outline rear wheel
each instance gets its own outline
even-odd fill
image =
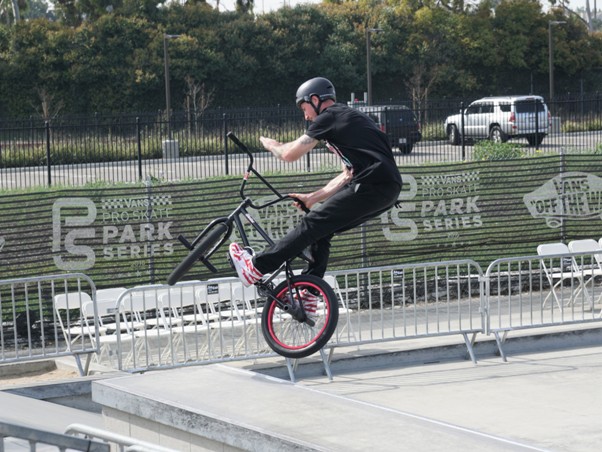
[[[459,131],[455,125],[450,125],[447,132],[448,136],[448,140],[451,145],[458,145],[460,141]]]
[[[274,291],[274,296],[285,303],[281,308],[276,301],[268,299],[262,314],[262,331],[265,339],[270,348],[280,355],[289,358],[303,358],[317,352],[329,341],[336,329],[338,321],[338,300],[333,290],[323,279],[310,275],[298,275],[291,279],[291,291],[286,280],[279,284]],[[298,301],[299,295],[304,291],[308,291],[312,297],[318,297],[311,300],[316,309],[308,313],[309,302],[304,309]],[[305,320],[307,315],[310,321]]]
[[[492,142],[499,143],[504,143],[508,140],[507,136],[499,126],[496,125],[491,128],[489,137]]]
[[[538,135],[533,134],[535,135],[529,135],[527,138],[528,142],[530,146],[539,146],[543,141],[546,135],[544,134],[536,134]]]
[[[174,269],[167,279],[167,283],[170,285],[177,283],[189,270],[197,261],[209,258],[229,236],[230,228],[225,222],[218,222],[208,227],[202,234],[202,236],[194,248],[190,252]]]
[[[399,150],[401,154],[407,155],[411,153],[414,144],[412,142],[408,142],[408,143],[399,145]]]

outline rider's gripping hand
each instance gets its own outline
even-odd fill
[[[312,194],[307,194],[291,193],[287,195],[294,200],[293,206],[300,210],[304,211],[303,204],[308,211],[311,207],[315,204],[315,200],[312,200]]]

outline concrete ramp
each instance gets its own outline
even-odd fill
[[[92,400],[102,405],[105,418],[105,428],[179,450],[218,450],[289,451],[314,450],[327,451],[421,451],[447,451],[485,450],[489,451],[530,450],[534,448],[398,410],[399,402],[389,405],[363,402],[237,368],[218,364],[204,367],[195,367],[121,377],[94,382],[92,386]]]
[[[93,413],[41,400],[37,400],[32,398],[0,391],[0,422],[4,422],[46,431],[63,434],[68,426],[75,423],[85,424],[94,427],[99,428],[103,428],[103,420],[100,414]]]

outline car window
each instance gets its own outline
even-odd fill
[[[480,109],[480,105],[478,103],[477,105],[473,105],[469,106],[466,110],[466,114],[472,114],[479,113]]]
[[[397,124],[402,123],[410,123],[415,121],[415,119],[412,110],[388,110],[386,114],[389,122]]]
[[[493,113],[494,108],[493,104],[483,104],[481,107],[481,113]]]
[[[525,100],[521,101],[517,101],[515,104],[515,113],[531,113],[535,112],[535,108],[537,108],[537,112],[541,112],[545,111],[544,105],[542,101],[538,100]]]
[[[511,105],[508,103],[500,103],[499,106],[501,111],[504,112],[510,112],[511,110]]]

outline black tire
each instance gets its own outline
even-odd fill
[[[527,138],[528,142],[530,146],[537,146],[541,145],[542,142],[546,135],[544,134],[539,134],[535,135],[529,135]]]
[[[448,138],[448,142],[452,145],[458,145],[460,142],[460,137],[459,132],[456,126],[452,124],[448,128],[447,132]]]
[[[490,130],[489,138],[492,142],[499,143],[504,143],[508,141],[508,137],[499,126],[495,125]]]
[[[229,234],[230,229],[226,223],[220,222],[215,224],[209,229],[204,231],[204,235],[197,244],[183,260],[176,266],[167,279],[167,284],[172,285],[178,282],[190,269],[199,259],[211,256],[222,243]]]
[[[399,145],[399,150],[401,154],[406,155],[410,154],[413,148],[414,143],[410,142],[406,143],[408,144],[403,144]]]
[[[309,356],[317,352],[330,340],[336,329],[339,315],[338,300],[332,288],[321,278],[311,275],[297,275],[290,280],[294,293],[298,290],[307,289],[321,299],[316,312],[312,317],[315,321],[315,325],[311,326],[304,321],[297,321],[273,300],[268,299],[262,313],[262,332],[267,343],[273,351],[284,357],[297,359]],[[292,302],[290,297],[286,279],[276,287],[274,294],[280,300],[287,299],[289,304]]]

